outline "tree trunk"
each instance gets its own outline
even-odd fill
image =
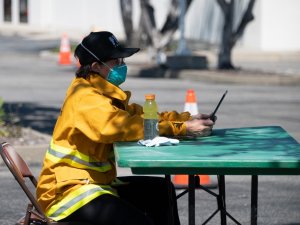
[[[224,24],[222,34],[222,39],[219,53],[218,58],[218,69],[236,69],[233,65],[231,60],[232,50],[235,45],[237,41],[242,35],[245,29],[247,24],[254,19],[252,12],[253,7],[256,0],[249,0],[247,8],[244,14],[238,27],[234,33],[233,29],[234,9],[235,0],[231,0],[228,2],[225,0],[217,0],[217,1],[221,8],[224,15]]]
[[[132,0],[120,0],[121,14],[126,37],[126,43],[131,46],[133,43],[134,37],[134,33],[132,17]]]
[[[232,65],[231,58],[231,53],[233,45],[232,44],[232,34],[233,26],[234,0],[230,0],[229,4],[224,0],[217,0],[220,5],[222,9],[224,16],[224,24],[222,33],[222,37],[220,49],[218,57],[218,68],[221,69],[234,69],[234,66]]]

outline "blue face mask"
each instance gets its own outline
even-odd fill
[[[124,82],[125,82],[127,73],[127,68],[126,64],[121,64],[123,65],[116,65],[111,69],[110,70],[109,75],[108,73],[107,79],[108,81],[116,86],[118,86]]]

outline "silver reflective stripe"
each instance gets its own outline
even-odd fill
[[[85,166],[91,169],[93,169],[93,167],[99,167],[110,166],[110,163],[108,162],[87,162],[73,155],[67,154],[62,153],[54,150],[49,147],[48,149],[48,153],[58,158],[63,159],[69,159]]]
[[[63,205],[58,209],[50,215],[48,216],[53,218],[58,217],[67,210],[74,205],[90,195],[91,195],[99,191],[101,191],[106,190],[99,187],[97,187],[92,189],[91,189],[77,196],[69,201],[65,204]]]

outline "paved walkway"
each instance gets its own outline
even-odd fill
[[[232,60],[237,69],[237,70],[216,70],[217,58],[216,60],[217,53],[205,51],[195,53],[195,55],[199,55],[206,56],[209,64],[209,70],[200,70],[184,69],[175,71],[167,70],[163,72],[157,70],[156,66],[151,61],[146,51],[141,52],[127,59],[126,61],[129,66],[129,75],[134,76],[141,76],[141,70],[148,70],[148,75],[152,72],[154,77],[158,76],[162,76],[166,78],[176,78],[211,82],[218,83],[232,83],[249,84],[272,85],[300,85],[300,52],[279,52],[269,53],[251,52],[243,50],[236,50],[233,54]]]

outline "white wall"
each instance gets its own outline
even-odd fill
[[[66,32],[71,34],[74,33],[82,37],[94,29],[110,30],[120,38],[124,38],[124,33],[120,10],[119,0],[28,0],[29,13],[28,26],[37,29],[46,30],[59,33]],[[243,38],[239,41],[238,46],[244,48],[252,50],[275,51],[300,51],[300,25],[298,24],[300,20],[300,0],[257,0],[254,7],[254,12],[255,20],[249,23],[245,31]],[[215,0],[194,0],[191,5],[185,20],[185,37],[214,44],[219,43],[222,26],[223,15],[218,5]],[[157,26],[159,30],[165,20],[166,16],[171,0],[152,0],[151,2],[155,10]],[[140,15],[140,0],[133,0],[133,10],[134,26],[137,27]],[[13,13],[13,21],[9,26],[18,28],[18,4],[19,0],[11,0],[14,6]],[[3,0],[0,0],[0,23],[4,24],[3,21]],[[237,1],[240,8],[244,7],[248,0]]]
[[[3,24],[4,20],[3,22],[4,14],[4,9],[3,9],[4,4],[3,0],[0,0],[0,6],[3,6],[2,7],[2,8],[0,7],[0,18],[3,18],[1,19],[0,20],[0,24]]]
[[[193,39],[199,39],[202,41],[209,43],[219,43],[222,26],[223,15],[218,5],[215,0],[194,0],[191,4],[186,16],[185,21],[186,32],[185,33],[186,38]]]
[[[52,11],[53,13],[52,6],[52,0],[42,0],[44,1],[36,0],[29,0],[28,3],[28,7],[29,15],[28,22],[31,26],[35,27],[39,27],[42,29],[49,29],[51,28],[52,20]]]
[[[245,49],[250,50],[256,51],[262,49],[262,42],[261,38],[262,34],[262,22],[261,24],[262,17],[262,13],[261,6],[262,0],[257,0],[255,3],[253,10],[254,20],[249,23],[248,24],[245,29],[244,34],[240,41],[240,46]]]
[[[300,50],[300,27],[299,23],[300,19],[300,0],[278,0],[274,1],[270,0],[263,0],[261,6],[261,10],[262,17],[261,21],[262,33],[261,37],[262,45],[261,44],[262,50],[275,51],[291,51]]]
[[[84,0],[34,0],[29,0],[29,24],[34,27],[39,27],[42,29],[49,29],[50,31],[78,33],[86,34],[95,29],[110,30],[118,36],[120,35],[124,36],[123,27],[120,11],[119,1],[115,0],[114,1]]]

